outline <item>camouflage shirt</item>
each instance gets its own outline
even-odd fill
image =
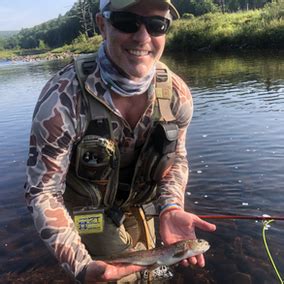
[[[30,137],[29,157],[27,162],[26,201],[34,219],[35,226],[41,238],[66,270],[76,277],[92,260],[81,239],[68,212],[65,207],[63,198],[66,176],[70,163],[73,147],[82,137],[86,128],[86,116],[87,112],[86,105],[81,103],[82,94],[72,63],[57,73],[44,87],[37,102],[34,112]],[[191,119],[193,110],[191,94],[186,84],[176,75],[172,72],[173,90],[176,94],[172,107],[172,111],[176,118],[179,129],[179,136],[175,163],[163,178],[158,185],[159,197],[158,203],[162,206],[173,203],[183,207],[184,199],[184,192],[188,177],[188,167],[185,144],[187,127]],[[148,107],[133,130],[122,116],[121,118],[123,122],[122,137],[118,144],[122,156],[130,154],[136,146],[145,140],[145,133],[149,130],[154,103],[154,89],[152,85],[148,92]],[[121,116],[112,103],[107,94],[108,92],[100,77],[98,67],[94,72],[87,77],[86,88],[93,96],[100,96],[115,113]]]

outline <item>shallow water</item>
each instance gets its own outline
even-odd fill
[[[195,108],[194,116],[188,132],[187,145],[190,164],[190,179],[185,197],[187,210],[200,214],[208,214],[283,215],[284,197],[282,193],[284,184],[284,54],[202,54],[183,55],[173,58],[165,57],[164,61],[188,83],[192,92]],[[0,63],[0,173],[0,233],[1,237],[0,250],[0,273],[4,282],[8,279],[15,283],[27,275],[49,274],[45,283],[63,283],[64,275],[48,272],[56,266],[53,258],[38,238],[24,203],[23,188],[30,126],[33,109],[40,91],[44,84],[58,69],[64,62],[37,62],[37,63]],[[265,252],[261,234],[263,223],[252,221],[230,221],[214,221],[219,229],[213,234],[198,231],[198,236],[207,239],[211,244],[211,248],[206,254],[207,264],[205,269],[179,268],[172,283],[277,283],[277,279]],[[283,235],[284,223],[279,222],[273,223],[267,232],[267,240],[276,264],[281,274],[284,275],[284,248]],[[30,279],[23,283],[38,283]]]

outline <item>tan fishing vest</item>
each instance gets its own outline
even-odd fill
[[[80,142],[76,145],[71,164],[66,180],[66,189],[64,197],[70,203],[72,207],[83,206],[91,206],[97,208],[109,208],[116,206],[121,208],[138,205],[145,204],[157,198],[156,185],[166,172],[172,165],[175,159],[175,155],[178,133],[178,128],[171,110],[171,100],[173,95],[172,86],[172,81],[169,69],[162,63],[157,63],[156,80],[156,87],[155,91],[156,97],[152,121],[152,125],[145,142],[139,153],[138,158],[131,172],[131,179],[126,183],[121,181],[120,176],[120,154],[117,143],[121,135],[120,131],[114,130],[112,126],[113,122],[120,124],[122,123],[119,117],[112,113],[100,99],[88,94],[84,86],[87,76],[93,72],[96,65],[96,55],[82,55],[75,59],[75,68],[82,89],[83,97],[89,105],[88,122],[88,126],[86,131]]]

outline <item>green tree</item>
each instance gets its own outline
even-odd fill
[[[198,0],[194,0],[196,1],[192,1],[191,4],[193,11],[194,14],[198,16],[199,15],[205,14],[211,12],[215,12],[219,11],[219,9],[217,5],[211,0],[203,0],[205,1]]]
[[[174,5],[176,6],[180,14],[182,15],[186,13],[194,14],[196,16],[211,12],[215,12],[219,10],[218,5],[212,0],[173,0]]]
[[[45,43],[41,38],[39,41],[39,43],[38,47],[41,49],[46,49],[47,47]]]
[[[94,16],[99,9],[99,3],[98,1],[90,0],[78,0],[75,5],[75,8],[77,12],[77,15],[79,19],[81,27],[81,32],[85,34],[85,35],[89,37],[95,35],[96,33],[96,28]]]
[[[4,39],[0,38],[0,50],[3,50],[4,48],[5,43]]]
[[[214,0],[215,3],[221,8],[223,12],[234,12],[240,10],[246,10],[263,8],[265,4],[266,4],[271,2],[275,0]],[[281,1],[283,0],[279,0]]]

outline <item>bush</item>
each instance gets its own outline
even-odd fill
[[[39,40],[38,48],[42,50],[44,50],[48,48],[44,41],[43,40]]]
[[[183,19],[193,19],[194,17],[194,15],[190,13],[184,13],[182,16]]]
[[[220,8],[211,0],[205,0],[203,1],[193,1],[192,4],[192,8],[194,12],[192,12],[196,15],[202,15],[208,13],[212,13],[220,11]]]
[[[182,50],[186,51],[190,50],[211,49],[215,50],[233,48],[283,48],[284,44],[284,20],[282,16],[283,11],[275,11],[275,6],[270,5],[263,10],[258,10],[228,14],[216,13],[209,13],[199,17],[195,17],[188,19],[182,19],[175,22],[170,30],[168,37],[167,46],[168,50]]]
[[[89,38],[84,36],[85,35],[81,35],[75,39],[70,45],[64,45],[63,47],[55,49],[51,52],[56,53],[67,52],[69,51],[75,53],[89,53],[96,52],[98,49],[102,41],[102,37],[99,35]]]
[[[284,1],[279,1],[271,3],[266,4],[264,8],[262,13],[262,17],[267,20],[272,20],[274,19],[283,20],[284,16]]]

